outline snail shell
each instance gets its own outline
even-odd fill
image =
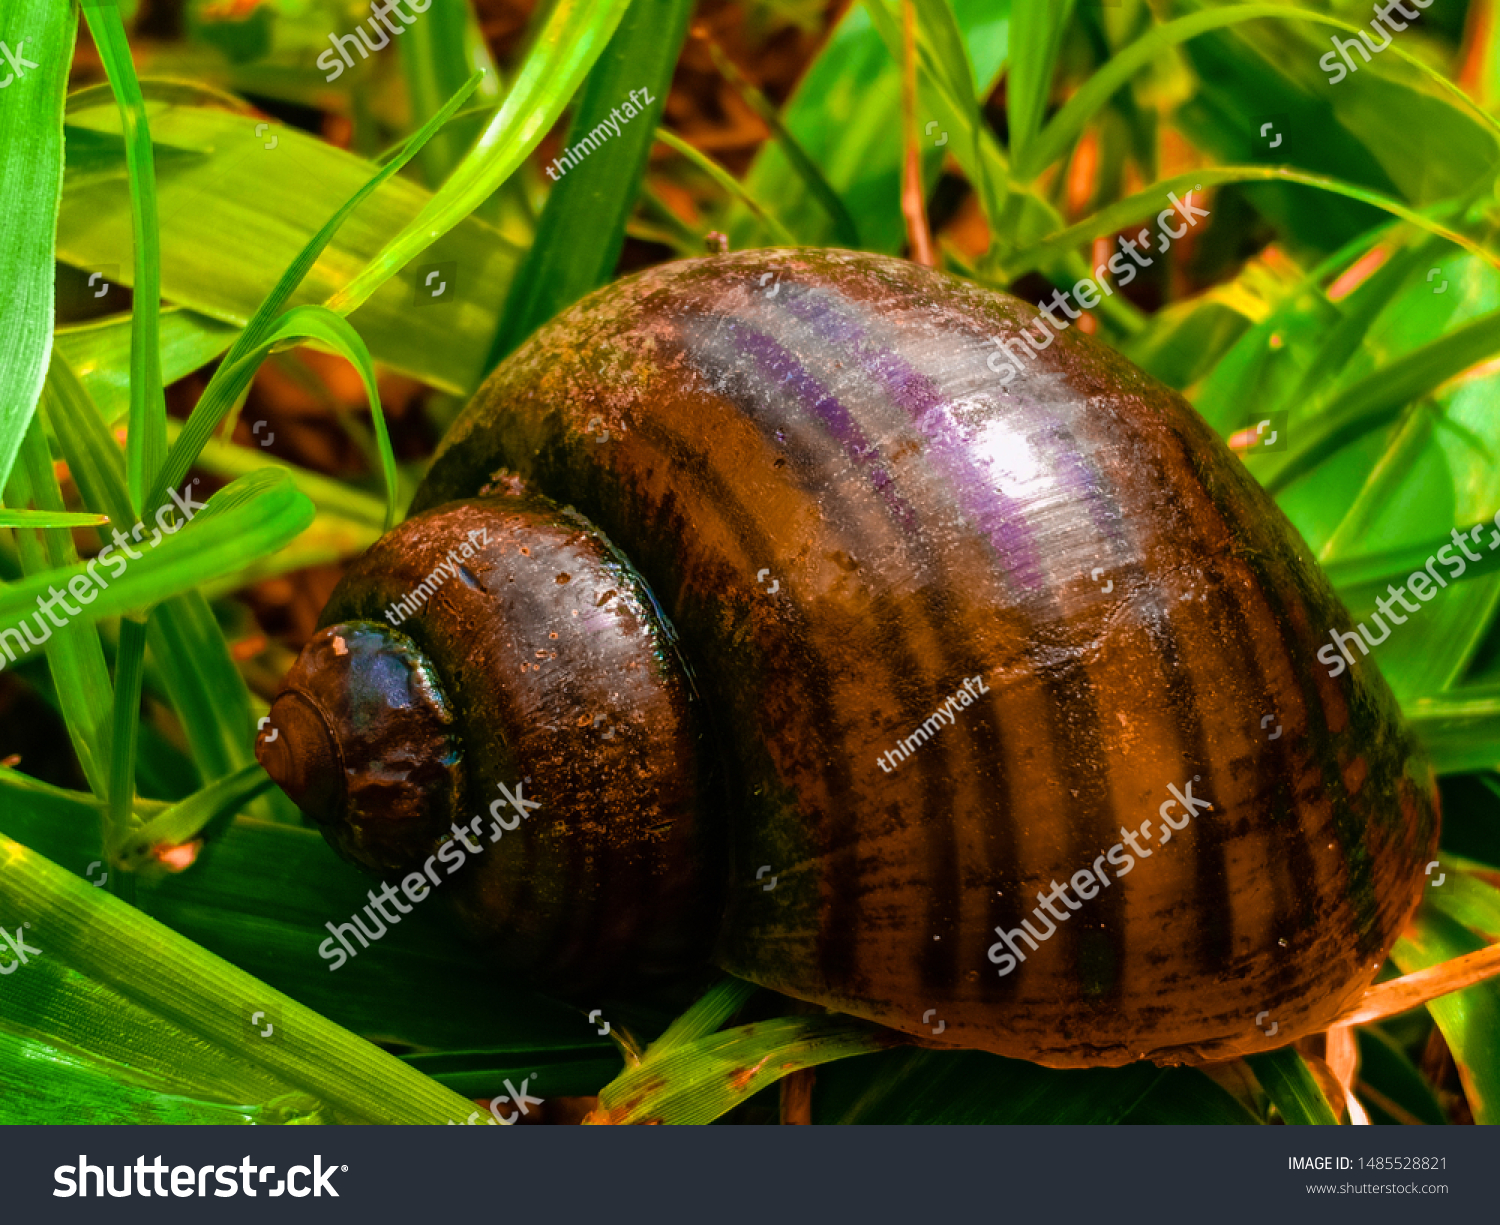
[[[1074,329],[1052,336],[1028,305],[936,272],[869,253],[752,251],[660,266],[596,292],[539,332],[494,374],[446,436],[407,522],[351,571],[324,614],[325,634],[376,620],[390,592],[423,576],[475,514],[504,516],[539,493],[577,509],[575,548],[640,580],[587,579],[588,598],[632,590],[609,646],[527,661],[540,639],[575,620],[563,603],[508,594],[522,581],[554,597],[553,567],[497,553],[433,594],[410,628],[454,717],[443,747],[466,772],[443,796],[412,853],[424,855],[454,809],[479,813],[501,780],[531,774],[543,806],[525,836],[602,845],[589,823],[633,804],[675,838],[644,870],[680,884],[662,921],[698,924],[674,946],[645,918],[666,952],[645,962],[690,961],[711,937],[717,964],[762,985],[940,1043],[1061,1066],[1214,1061],[1280,1045],[1325,1026],[1368,985],[1416,903],[1438,831],[1435,781],[1371,660],[1331,679],[1314,653],[1349,618],[1289,522],[1184,399]],[[561,849],[543,872],[521,837],[488,851],[468,910],[525,925],[529,900],[578,880],[588,931],[573,933],[564,978],[625,964],[598,883]],[[307,751],[290,735],[272,775],[325,773],[338,748]],[[603,708],[637,739],[623,758],[575,719]],[[557,913],[528,934],[550,951],[540,958],[511,941],[512,961],[546,973]],[[314,698],[329,746],[346,733],[337,699]],[[541,677],[556,683],[555,707],[530,698]],[[649,672],[654,705],[624,687]],[[1113,858],[1130,833],[1149,854]]]

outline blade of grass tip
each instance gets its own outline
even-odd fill
[[[799,245],[791,233],[762,203],[752,197],[746,188],[722,166],[667,129],[658,127],[655,134],[656,138],[694,164],[720,187],[743,202],[766,227],[777,245],[793,247]]]
[[[811,158],[785,125],[776,109],[765,95],[743,76],[710,35],[708,45],[715,67],[731,85],[750,108],[767,126],[792,168],[831,220],[840,244],[854,250],[861,249],[863,245],[856,222],[839,196]]]
[[[76,11],[71,4],[7,4],[0,8],[0,35],[11,48],[29,43],[36,63],[0,109],[0,267],[5,293],[0,298],[0,490],[4,490],[42,391],[54,329],[55,248],[64,174],[63,112],[76,31]],[[12,102],[18,92],[27,100]]]
[[[213,1045],[264,1068],[280,1080],[317,1097],[345,1123],[438,1124],[461,1122],[474,1112],[473,1103],[444,1088],[388,1054],[150,918],[16,842],[0,836],[0,899],[5,913],[25,915],[43,952]],[[276,1042],[247,1039],[247,1026],[255,1011],[277,1015]]]
[[[108,522],[108,517],[101,514],[74,512],[34,510],[10,510],[0,509],[0,528],[65,528],[97,526]]]
[[[121,842],[112,856],[115,863],[129,871],[137,871],[152,860],[158,847],[167,848],[181,846],[200,836],[211,838],[243,808],[275,784],[257,762],[213,782],[156,816]]]
[[[352,313],[401,268],[475,210],[513,174],[554,123],[611,38],[628,5],[628,0],[557,0],[502,107],[461,164],[417,216],[412,219],[349,284],[325,303],[343,316]]]
[[[1338,1125],[1339,1120],[1310,1070],[1294,1046],[1250,1056],[1246,1061],[1288,1124]]]
[[[686,35],[691,11],[691,0],[635,0],[585,82],[567,140],[587,139],[584,153],[599,139],[603,145],[562,173],[546,169],[556,183],[547,198],[531,249],[514,275],[483,370],[486,374],[542,324],[611,277],[623,248],[626,224],[636,205],[657,126]],[[635,108],[634,96],[642,86],[649,101],[640,103],[642,113],[620,118],[620,104]]]
[[[1259,19],[1307,22],[1334,27],[1358,36],[1360,27],[1317,13],[1276,4],[1248,4],[1209,9],[1152,27],[1090,76],[1027,148],[1026,157],[1016,156],[1016,176],[1028,181],[1036,177],[1060,155],[1109,97],[1162,52],[1211,30]],[[1500,120],[1496,120],[1441,73],[1416,58],[1393,40],[1391,45],[1399,59],[1406,61],[1473,115],[1500,141]]]
[[[83,11],[109,81],[121,119],[130,188],[134,245],[134,266],[129,429],[127,441],[127,471],[132,503],[141,507],[146,489],[166,456],[165,428],[166,412],[159,348],[160,256],[154,160],[145,103],[136,74],[121,14],[117,5],[85,4]]]
[[[648,1057],[656,1057],[677,1047],[691,1043],[712,1034],[737,1013],[759,988],[756,984],[726,975],[670,1025],[648,1049]]]
[[[398,154],[350,198],[309,241],[256,311],[222,361],[167,456],[167,460],[146,504],[149,515],[162,505],[168,491],[183,480],[196,457],[236,397],[223,394],[222,381],[236,373],[243,376],[240,360],[261,343],[273,320],[305,278],[346,220],[379,186],[401,170],[458,109],[479,84],[482,74],[476,72],[439,113],[403,144]]]

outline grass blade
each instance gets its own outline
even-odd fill
[[[1270,1098],[1280,1111],[1287,1124],[1338,1125],[1339,1120],[1306,1063],[1293,1046],[1248,1057],[1247,1061]]]
[[[121,842],[112,857],[116,863],[130,871],[137,871],[150,863],[157,849],[181,846],[200,836],[210,837],[251,801],[275,784],[258,764],[252,764],[219,779],[158,815]]]
[[[1010,70],[1006,91],[1011,155],[1018,168],[1028,164],[1032,146],[1042,126],[1058,55],[1077,0],[1013,0],[1011,21]],[[1050,158],[1038,164],[1049,164]]]
[[[0,13],[0,40],[37,61],[23,81],[10,84],[28,92],[27,102],[0,106],[0,213],[0,277],[7,289],[0,306],[0,490],[5,487],[43,387],[54,327],[54,255],[64,167],[63,110],[76,27],[76,12],[72,4],[7,4]]]
[[[558,0],[501,109],[480,137],[477,144],[419,215],[391,239],[371,263],[326,303],[332,309],[347,316],[406,264],[472,212],[510,177],[556,120],[601,53],[624,14],[629,0]]]
[[[0,836],[0,903],[6,913],[28,916],[29,932],[43,952],[235,1058],[245,1060],[324,1103],[345,1123],[442,1123],[467,1115],[473,1105],[312,1011],[10,839]],[[256,1011],[277,1016],[276,1041],[255,1041],[248,1024]]]
[[[164,469],[148,500],[148,513],[161,506],[167,490],[181,483],[202,447],[248,383],[252,369],[241,360],[264,341],[275,317],[306,276],[348,216],[382,183],[397,173],[446,122],[480,82],[477,72],[434,118],[402,146],[400,152],[372,178],[325,224],[297,257],[255,313],[217,371],[169,453]],[[396,490],[392,471],[388,473],[388,498],[393,506]],[[377,429],[384,437],[384,426],[376,412]]]
[[[1208,9],[1153,27],[1090,76],[1028,147],[1024,158],[1018,154],[1014,162],[1017,175],[1028,182],[1063,154],[1098,110],[1139,71],[1167,49],[1209,31],[1259,19],[1302,21],[1333,27],[1357,35],[1359,27],[1321,14],[1278,4],[1247,4]],[[1500,122],[1487,114],[1446,78],[1393,41],[1392,47],[1397,57],[1408,63],[1479,119],[1493,134],[1500,134]]]
[[[106,516],[98,514],[40,510],[0,510],[0,528],[42,528],[46,527],[63,528],[95,526],[108,522]]]
[[[686,33],[692,6],[690,0],[635,0],[587,79],[565,146],[572,147],[596,131],[604,134],[601,146],[563,174],[549,168],[547,174],[560,180],[550,193],[531,249],[514,279],[484,368],[487,373],[539,326],[610,278],[624,243],[625,227],[638,197],[654,135]],[[641,103],[642,112],[621,119],[619,105],[637,106],[632,97],[641,86],[654,101]]]
[[[793,247],[799,245],[796,239],[778,219],[760,202],[752,197],[742,183],[715,161],[667,129],[658,127],[655,136],[664,144],[686,158],[706,174],[720,187],[737,198],[750,209],[770,233],[775,245]]]
[[[161,266],[154,162],[144,98],[136,76],[119,6],[84,4],[84,13],[114,94],[124,132],[133,221],[135,279],[132,318],[130,426],[127,447],[127,477],[133,505],[142,506],[145,491],[166,456],[165,429],[166,412],[160,360],[159,327]]]

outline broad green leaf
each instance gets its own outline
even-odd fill
[[[542,997],[496,972],[477,972],[482,954],[457,936],[438,899],[417,909],[384,937],[334,973],[317,949],[331,937],[326,924],[343,922],[369,904],[368,891],[375,882],[339,858],[315,830],[240,817],[207,846],[187,872],[143,877],[137,885],[137,905],[159,922],[347,1028],[372,1037],[422,1049],[505,1051],[519,1058],[542,1051],[616,1058],[610,1039],[600,1038],[583,1013]],[[60,791],[0,767],[0,830],[84,879],[99,879],[98,804],[80,793]],[[164,804],[137,800],[144,816],[164,812]]]
[[[1112,95],[1163,51],[1213,30],[1262,19],[1314,23],[1356,34],[1357,26],[1317,13],[1276,4],[1244,4],[1211,8],[1155,26],[1092,74],[1028,146],[1025,158],[1017,157],[1016,174],[1028,180],[1053,163]],[[1491,132],[1500,131],[1500,124],[1483,113],[1453,84],[1392,41],[1395,55],[1409,63],[1463,108],[1475,113]]]
[[[16,51],[22,62],[19,79],[9,66],[0,67],[7,79],[0,112],[0,267],[0,279],[7,287],[0,306],[0,489],[4,488],[41,393],[52,341],[54,318],[54,248],[63,175],[63,105],[78,18],[73,4],[53,3],[6,4],[0,12],[0,40]]]
[[[1405,355],[1339,393],[1322,409],[1312,430],[1302,433],[1284,455],[1268,458],[1259,474],[1263,483],[1274,493],[1316,468],[1324,457],[1390,420],[1412,402],[1500,350],[1500,312],[1463,325],[1447,335]]]
[[[62,354],[80,379],[108,425],[113,427],[129,410],[130,317],[126,315],[59,328],[53,340],[56,351]],[[238,329],[187,310],[170,307],[162,311],[160,322],[163,382],[170,385],[222,355],[231,345]],[[173,422],[168,420],[169,441],[172,436]]]
[[[202,159],[158,165],[158,193],[162,225],[163,293],[167,299],[212,322],[242,329],[318,231],[383,168],[290,128],[188,101],[155,82],[145,86],[152,133],[157,141],[190,140],[213,149]],[[387,285],[350,318],[379,362],[450,392],[461,395],[474,383],[495,325],[500,293],[508,282],[520,250],[489,224],[469,217],[448,234],[428,256],[433,263],[457,267],[457,283],[441,301],[417,299],[420,276]],[[385,180],[348,219],[322,253],[289,304],[323,301],[370,261],[389,237],[415,218],[430,195],[399,175]],[[58,258],[88,273],[109,269],[109,279],[129,283],[130,225],[122,164],[117,178],[78,183],[69,172],[59,223]],[[81,108],[71,122],[105,131],[119,130],[113,105]],[[168,312],[165,361],[172,362],[172,333]]]
[[[1197,77],[1197,88],[1172,117],[1183,136],[1209,160],[1223,163],[1280,162],[1364,186],[1415,204],[1450,197],[1493,177],[1496,123],[1447,77],[1441,45],[1426,36],[1433,28],[1431,15],[1393,39],[1391,48],[1354,73],[1331,79],[1327,63],[1335,36],[1347,43],[1351,31],[1334,24],[1341,16],[1369,27],[1369,7],[1328,16],[1303,5],[1286,7],[1286,19],[1241,22],[1184,43],[1180,52]],[[1244,196],[1290,244],[1317,251],[1331,249],[1372,222],[1368,209],[1332,199],[1317,207],[1298,186],[1267,184],[1244,188]],[[1177,9],[1206,7],[1198,0],[1182,0]],[[1389,124],[1393,113],[1404,117],[1399,125]],[[1261,131],[1267,120],[1274,130]]]

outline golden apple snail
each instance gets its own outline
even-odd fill
[[[1022,350],[1032,307],[943,274],[870,253],[750,251],[664,265],[599,290],[541,330],[493,375],[445,438],[408,520],[352,566],[271,711],[279,740],[260,743],[261,761],[343,854],[382,874],[411,871],[465,829],[485,851],[447,885],[465,922],[505,962],[565,992],[713,963],[764,986],[941,1044],[1069,1066],[1212,1061],[1267,1049],[1325,1027],[1368,986],[1417,901],[1438,830],[1435,781],[1371,660],[1331,679],[1314,652],[1348,617],[1289,522],[1184,399],[1076,330]],[[519,784],[537,809],[491,825],[490,807]]]

